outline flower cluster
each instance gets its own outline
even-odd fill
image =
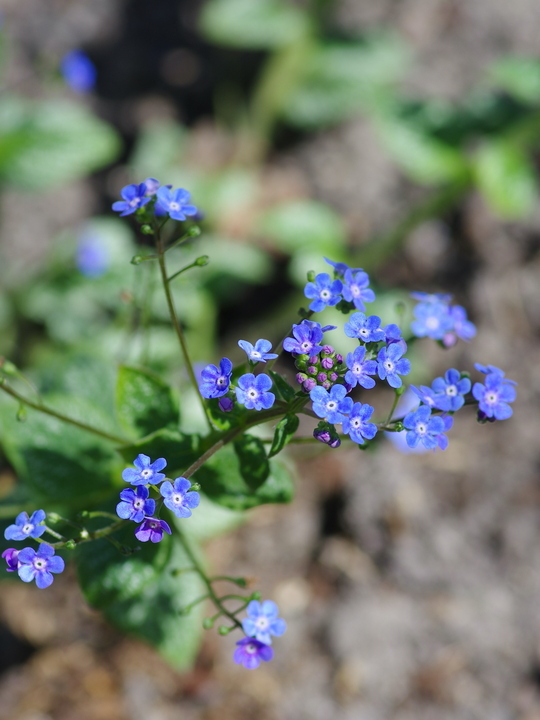
[[[171,185],[161,186],[159,180],[149,177],[139,184],[131,184],[122,188],[120,194],[124,200],[114,202],[112,208],[115,212],[119,212],[121,217],[132,214],[148,205],[149,214],[158,217],[168,216],[172,219],[183,222],[189,216],[198,216],[198,209],[190,203],[190,193],[186,190],[181,188],[173,190]]]
[[[248,669],[253,669],[258,667],[262,661],[270,661],[273,657],[273,649],[271,648],[272,636],[282,636],[286,630],[286,624],[284,620],[278,617],[279,609],[273,601],[267,600],[261,603],[253,599],[246,608],[247,616],[242,622],[242,628],[247,636],[236,642],[237,647],[234,653],[234,661]]]
[[[353,269],[342,263],[335,263],[331,260],[325,259],[334,269],[334,278],[332,279],[328,273],[320,273],[307,283],[304,290],[305,297],[312,300],[309,306],[310,311],[319,312],[329,306],[334,306],[342,302],[344,310],[355,308],[360,311],[365,312],[365,304],[375,301],[375,294],[369,287],[369,275],[361,269]]]
[[[457,343],[458,337],[469,342],[476,334],[476,328],[473,323],[468,320],[466,310],[460,305],[450,306],[452,296],[447,294],[431,294],[416,292],[410,295],[418,302],[413,311],[415,319],[411,324],[411,331],[417,337],[428,337],[439,341],[446,347],[451,347]]]

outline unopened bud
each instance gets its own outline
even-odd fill
[[[144,259],[142,256],[138,255],[134,256],[133,256],[130,262],[132,263],[130,264],[136,265],[140,264]]]
[[[234,402],[231,398],[227,397],[223,397],[219,399],[218,405],[219,409],[223,412],[228,412],[232,411],[234,406]]]
[[[201,234],[201,230],[199,226],[195,225],[191,227],[190,227],[186,234],[190,237],[197,237]]]
[[[315,280],[316,275],[315,271],[311,270],[307,273],[307,278],[308,282],[314,282]]]
[[[321,366],[326,370],[328,370],[332,368],[334,364],[334,362],[331,357],[324,357],[321,362]]]
[[[152,235],[154,234],[154,230],[150,225],[146,224],[145,224],[140,227],[142,233],[146,235]]]
[[[206,266],[209,263],[210,259],[208,255],[203,255],[196,259],[194,264],[197,266],[202,267]]]
[[[212,629],[214,625],[214,620],[211,618],[207,617],[206,619],[205,617],[202,623],[203,628],[207,630]]]
[[[76,545],[76,544],[75,540],[71,539],[67,541],[65,545],[66,549],[71,550],[75,549]]]
[[[220,625],[218,629],[218,633],[223,636],[228,635],[231,631],[233,628],[228,627],[223,625]]]

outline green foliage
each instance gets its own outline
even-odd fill
[[[260,219],[258,229],[261,234],[272,239],[280,249],[290,253],[298,249],[308,248],[321,254],[332,253],[344,246],[346,239],[345,227],[342,218],[328,206],[316,201],[305,199],[276,206],[267,211]]]
[[[270,466],[263,443],[260,439],[252,435],[244,434],[234,442],[234,447],[238,460],[240,474],[247,485],[252,491],[256,491],[268,477],[270,472]]]
[[[277,454],[290,442],[299,426],[299,418],[295,415],[287,414],[277,424],[272,444],[268,456],[270,458]]]
[[[147,369],[125,366],[119,367],[116,391],[116,402],[117,414],[121,425],[125,431],[138,437],[144,436],[163,428],[174,428],[178,426],[179,418],[179,411],[178,402],[170,386],[156,374]]]
[[[199,435],[193,434],[187,434],[163,428],[135,443],[123,446],[118,450],[127,463],[132,463],[139,453],[147,454],[153,460],[162,457],[167,458],[167,474],[172,477],[185,470],[204,452],[205,448]]]
[[[500,60],[493,65],[490,71],[491,79],[498,85],[520,100],[527,103],[532,103],[536,105],[540,104],[540,62],[537,58],[517,57],[508,57]]]
[[[269,373],[273,381],[274,387],[280,397],[286,402],[291,402],[296,396],[294,390],[284,378],[278,373],[274,371],[270,371]]]

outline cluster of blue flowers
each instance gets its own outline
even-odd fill
[[[190,193],[186,190],[181,188],[173,190],[171,185],[161,186],[157,179],[149,177],[139,184],[130,184],[121,189],[121,194],[123,200],[114,202],[112,206],[113,210],[120,213],[120,218],[135,213],[149,204],[149,210],[157,217],[163,217],[167,215],[172,219],[183,222],[189,216],[198,217],[198,209],[190,203]]]
[[[261,603],[253,599],[246,608],[247,616],[242,622],[242,628],[247,636],[236,643],[237,647],[232,658],[238,664],[242,664],[245,668],[254,669],[258,667],[262,661],[270,661],[273,657],[272,636],[282,636],[286,629],[286,623],[283,619],[278,617],[279,611],[277,606],[273,601],[267,600]]]
[[[328,273],[321,273],[315,276],[313,280],[308,282],[304,291],[306,297],[312,300],[308,308],[314,312],[319,312],[328,306],[334,306],[341,302],[349,303],[351,309],[355,308],[360,311],[365,312],[365,302],[372,302],[376,299],[373,290],[369,288],[369,275],[361,269],[353,269],[342,263],[336,263],[325,258],[326,262],[334,268],[334,278],[332,279]]]
[[[6,560],[8,572],[17,572],[20,578],[25,582],[35,581],[38,588],[43,589],[50,586],[53,581],[53,573],[60,573],[64,570],[65,564],[63,559],[55,554],[55,549],[50,545],[40,540],[41,536],[47,531],[47,527],[43,524],[46,518],[46,513],[40,509],[33,512],[30,516],[25,512],[20,513],[13,524],[7,527],[4,533],[4,537],[9,540],[22,541],[33,539],[40,543],[37,551],[30,547],[26,547],[20,550],[9,548],[2,553],[2,557]]]
[[[452,295],[446,294],[432,294],[416,292],[410,295],[418,302],[413,311],[415,318],[411,325],[411,330],[416,337],[428,337],[439,341],[446,347],[451,347],[457,343],[458,337],[469,342],[476,334],[476,328],[472,322],[468,321],[466,310],[461,306],[457,305],[451,306]]]

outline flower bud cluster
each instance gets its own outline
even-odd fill
[[[308,356],[304,354],[296,356],[295,361],[295,365],[299,372],[296,374],[296,382],[301,385],[304,392],[309,393],[318,385],[328,390],[345,375],[346,369],[344,362],[343,356],[336,352],[331,345],[324,345],[321,350],[320,354]]]

